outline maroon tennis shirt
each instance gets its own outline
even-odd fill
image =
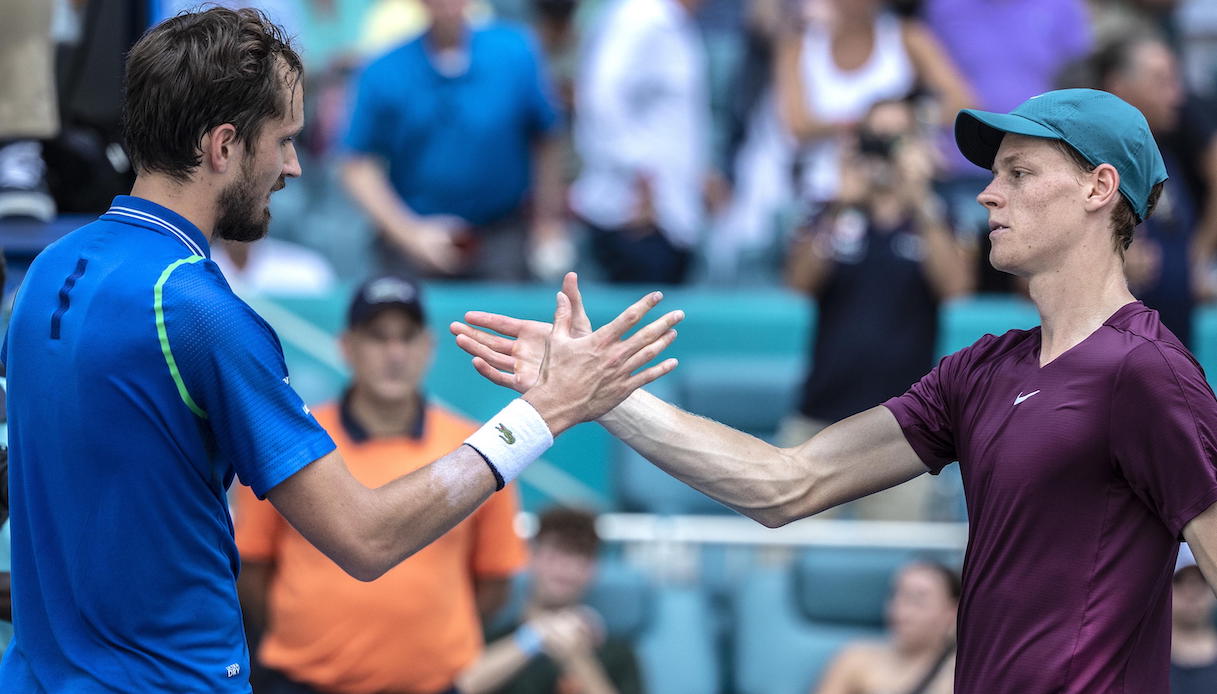
[[[933,473],[959,460],[969,509],[970,528],[959,614],[956,694],[1165,694],[1169,689],[1171,575],[1182,527],[1217,500],[1217,401],[1196,361],[1158,319],[1158,314],[1138,302],[1123,306],[1094,333],[1044,367],[1039,367],[1041,329],[985,336],[971,346],[949,356],[905,394],[884,403],[894,414],[913,448]]]

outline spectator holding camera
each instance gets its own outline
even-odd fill
[[[974,285],[974,246],[955,236],[939,199],[932,193],[933,153],[931,141],[919,132],[911,105],[904,101],[883,101],[872,107],[861,122],[855,144],[843,155],[840,191],[795,239],[788,264],[788,285],[815,298],[818,311],[810,373],[803,389],[797,412],[784,423],[781,439],[804,441],[824,427],[905,390],[933,365],[937,339],[939,303],[969,293]],[[925,518],[930,479],[922,476],[909,483],[854,502],[857,515],[870,518],[916,520]]]
[[[554,508],[541,514],[530,558],[529,573],[532,580],[529,595],[520,620],[489,631],[489,644],[482,658],[459,677],[458,688],[462,693],[492,691],[499,694],[643,694],[642,676],[630,642],[607,633],[600,615],[582,603],[596,575],[600,542],[593,514],[576,509]]]

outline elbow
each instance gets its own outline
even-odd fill
[[[745,514],[768,528],[775,529],[826,510],[834,505],[826,501],[824,481],[812,471],[806,471],[795,477],[775,481],[761,496],[766,502],[745,510]],[[793,468],[796,462],[788,457],[786,463]]]
[[[371,582],[379,578],[390,568],[389,564],[368,553],[358,553],[335,560],[341,569],[353,578],[362,582]]]
[[[350,536],[343,544],[342,551],[331,554],[331,559],[347,574],[361,582],[370,582],[379,578],[403,559],[399,552],[382,541],[361,533]]]
[[[749,514],[751,518],[769,529],[776,529],[784,526],[795,520],[794,516],[783,512],[779,509],[766,509],[766,510]]]

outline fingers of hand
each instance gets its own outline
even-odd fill
[[[462,337],[485,346],[494,351],[504,354],[512,354],[514,348],[517,343],[517,340],[497,336],[480,330],[474,329],[459,323],[453,323],[452,332],[457,335],[457,341],[459,346]]]
[[[482,359],[495,368],[504,371],[515,372],[515,359],[511,356],[510,348],[504,353],[484,344],[478,342],[465,335],[460,335],[456,341],[458,346],[471,355]]]
[[[628,339],[623,342],[623,348],[627,355],[631,355],[654,343],[665,336],[675,325],[682,321],[685,316],[684,311],[676,310],[668,313],[639,330]]]
[[[628,392],[632,392],[651,383],[675,369],[678,365],[678,360],[671,358],[636,374],[627,382]]]
[[[656,357],[674,341],[677,335],[676,330],[669,330],[657,339],[646,344],[631,355],[625,362],[624,371],[628,374],[632,373],[646,364]]]
[[[553,332],[555,336],[569,336],[571,327],[572,312],[570,299],[562,292],[558,292],[556,296],[556,306],[554,316]]]
[[[523,320],[504,315],[477,311],[470,311],[465,314],[465,321],[470,325],[488,329],[509,337],[518,337],[527,322]],[[460,325],[458,322],[452,325]]]
[[[613,321],[596,331],[595,335],[602,335],[606,341],[616,341],[643,318],[662,298],[662,293],[657,291],[644,296],[616,317]]]
[[[497,385],[508,388],[514,388],[515,384],[514,377],[510,374],[499,371],[493,367],[483,359],[479,357],[474,357],[472,363],[475,369],[480,374],[488,380]]]
[[[578,331],[591,332],[591,324],[586,312],[578,285],[577,273],[569,272],[564,278],[562,291],[566,294],[571,303],[573,316],[572,327]]]

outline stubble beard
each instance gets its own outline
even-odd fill
[[[242,165],[241,176],[234,182],[222,190],[218,202],[218,214],[215,229],[216,235],[222,240],[241,242],[251,242],[259,240],[267,235],[271,217],[269,208],[262,203],[262,198],[254,188],[254,176],[248,158],[247,163]]]

